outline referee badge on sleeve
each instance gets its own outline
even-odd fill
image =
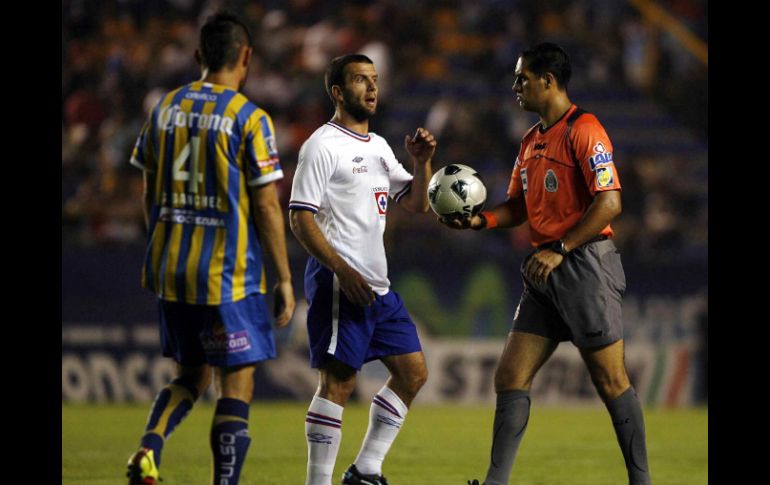
[[[597,169],[596,176],[596,183],[598,188],[604,188],[612,186],[614,183],[614,175],[612,167],[602,167]]]

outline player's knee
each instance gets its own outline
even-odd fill
[[[494,382],[495,388],[495,392],[498,393],[517,389],[522,390],[530,390],[532,380],[529,376],[509,367],[504,366],[498,368],[495,374]]]
[[[355,375],[351,378],[345,379],[327,379],[323,381],[319,387],[318,395],[323,398],[344,406],[354,391],[356,382]]]
[[[421,367],[399,376],[393,376],[392,386],[407,395],[412,400],[427,381],[428,373],[427,368]]]
[[[427,381],[428,376],[428,372],[427,368],[423,366],[411,375],[409,382],[409,389],[415,394],[422,388]]]
[[[595,372],[592,378],[595,386],[602,399],[606,401],[614,399],[622,394],[631,385],[626,372]]]

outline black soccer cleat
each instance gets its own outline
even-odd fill
[[[388,485],[387,479],[381,475],[365,475],[359,472],[354,463],[343,473],[342,480],[342,485]]]
[[[472,479],[474,480],[469,480],[467,481],[467,485],[480,485],[479,481],[476,479]]]

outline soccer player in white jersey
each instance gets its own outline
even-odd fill
[[[334,117],[314,132],[301,148],[289,205],[291,229],[310,254],[305,275],[305,292],[309,305],[307,320],[312,366],[319,370],[319,387],[309,407],[305,427],[308,446],[307,485],[330,485],[340,441],[343,409],[355,386],[356,374],[366,362],[380,359],[391,373],[389,379],[373,398],[368,429],[357,458],[342,476],[342,484],[383,485],[382,462],[397,435],[412,401],[427,378],[427,370],[416,328],[397,293],[389,289],[386,258],[383,241],[389,197],[411,212],[428,211],[427,189],[436,141],[427,130],[419,127],[413,137],[406,136],[405,146],[413,161],[413,176],[402,166],[385,140],[368,129],[368,119],[375,114],[377,105],[377,73],[371,60],[364,55],[350,54],[333,59],[325,75],[326,89],[335,106]]]

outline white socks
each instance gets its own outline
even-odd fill
[[[381,469],[384,458],[396,437],[405,418],[408,408],[394,392],[386,385],[374,396],[370,410],[370,417],[368,429],[360,451],[354,463],[359,471],[363,474],[383,475]]]
[[[333,471],[341,440],[341,421],[344,408],[326,399],[315,396],[311,402],[306,416],[305,431],[308,448],[308,457],[306,485],[331,485]]]

